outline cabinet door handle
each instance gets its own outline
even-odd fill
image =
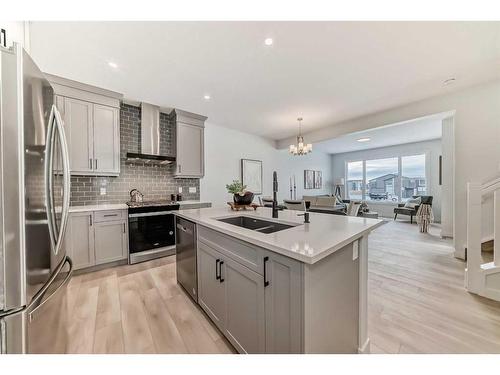
[[[123,233],[126,233],[126,226],[124,222],[123,225]]]
[[[264,287],[267,287],[269,285],[269,281],[267,279],[267,269],[266,264],[269,260],[269,258],[267,255],[263,260],[263,265],[264,283]]]
[[[107,217],[115,217],[119,215],[117,214],[105,214],[102,216]]]
[[[93,224],[92,214],[91,216],[90,214],[89,219],[89,225],[92,226]]]
[[[216,259],[216,269],[215,267],[216,280],[220,280],[220,275],[218,271],[219,269],[219,264],[220,260],[218,259]]]
[[[98,159],[94,159],[95,163],[95,168],[97,171],[98,167]]]
[[[220,261],[219,264],[219,279],[220,283],[224,282],[225,279],[222,276],[222,266],[224,263],[224,261]]]
[[[178,164],[178,173],[181,173],[182,169],[181,170],[181,166],[182,165]]]
[[[90,158],[89,159],[89,166],[91,170],[93,165],[93,164],[92,160],[94,159]]]

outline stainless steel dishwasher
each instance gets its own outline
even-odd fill
[[[197,255],[196,257],[197,247],[196,224],[192,222],[177,216],[176,219],[176,267],[177,281],[196,302],[198,301],[197,292]]]

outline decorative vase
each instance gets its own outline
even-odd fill
[[[233,199],[235,204],[240,205],[248,205],[252,203],[254,197],[254,193],[248,191],[243,194],[245,195],[235,194],[234,193]]]

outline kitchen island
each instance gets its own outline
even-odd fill
[[[259,208],[255,211],[232,211],[228,208],[214,207],[180,211],[175,214],[196,224],[197,302],[238,351],[244,353],[369,353],[369,339],[367,335],[367,269],[368,235],[371,231],[382,224],[381,220],[333,215],[310,213],[310,223],[305,223],[300,211],[288,210],[280,211],[278,219],[273,219],[271,209]]]

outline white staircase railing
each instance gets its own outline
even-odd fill
[[[500,301],[500,177],[484,184],[472,183],[467,183],[467,266],[465,276],[465,286],[468,291],[485,297]],[[482,244],[482,202],[485,197],[493,194],[494,214],[494,231],[493,235],[494,247],[494,258],[493,262],[484,263],[481,252]]]

